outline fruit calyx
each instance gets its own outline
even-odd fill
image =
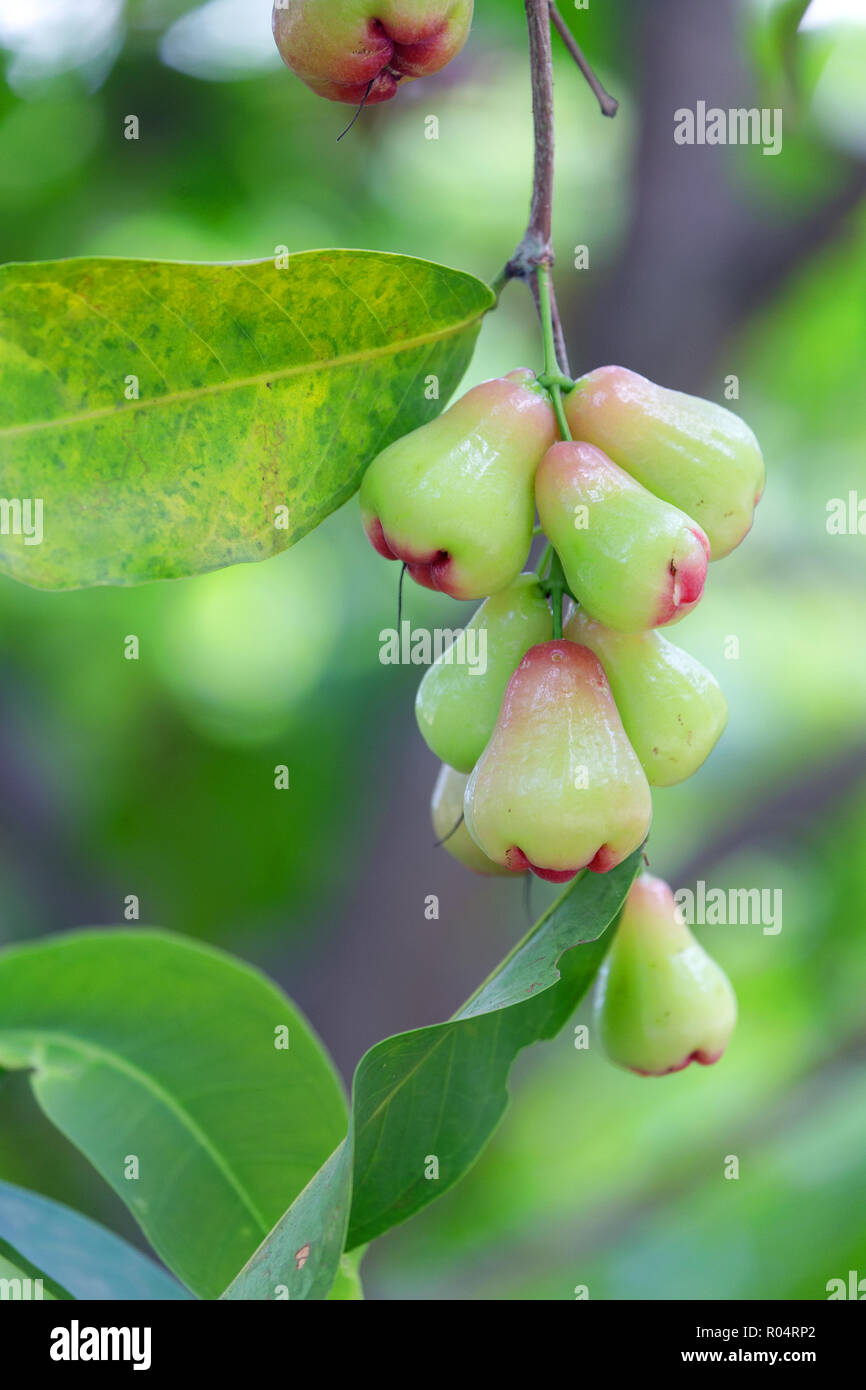
[[[451,570],[452,558],[447,550],[439,550],[426,557],[419,556],[396,543],[392,544],[387,536],[380,520],[377,516],[369,524],[367,528],[368,537],[377,552],[385,559],[403,561],[411,577],[419,584],[435,591],[449,593],[448,576]]]

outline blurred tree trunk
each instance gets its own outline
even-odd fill
[[[801,263],[840,233],[847,215],[866,192],[866,164],[843,160],[828,151],[828,161],[839,165],[840,183],[827,200],[797,215],[732,177],[737,152],[720,146],[674,144],[674,111],[681,107],[694,108],[698,100],[723,108],[761,106],[741,32],[741,7],[736,0],[657,0],[633,6],[639,130],[632,181],[633,198],[628,230],[621,254],[607,267],[587,298],[566,308],[577,370],[619,361],[669,386],[700,392],[730,338],[753,311],[774,295]]]

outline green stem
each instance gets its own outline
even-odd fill
[[[490,282],[490,288],[495,296],[495,300],[494,309],[498,307],[501,295],[504,288],[508,281],[507,267],[504,267],[502,271]]]
[[[555,384],[550,391],[553,406],[562,439],[570,441],[572,437],[569,428],[565,414],[562,399],[561,387]]]
[[[553,547],[551,543],[548,543],[541,556],[536,572],[540,578],[543,578],[548,565],[553,555]]]
[[[562,439],[568,440],[572,439],[566,418],[562,401],[562,387],[570,390],[573,386],[573,381],[561,371],[557,355],[552,306],[552,288],[550,266],[539,265],[536,272],[537,278],[539,307],[542,329],[544,357],[544,372],[540,380],[549,392]]]
[[[554,549],[550,572],[547,581],[551,602],[553,618],[553,640],[562,640],[562,614],[563,596],[566,591],[567,586],[561,562],[558,555]]]
[[[539,379],[550,395],[562,439],[570,441],[571,437],[562,402],[562,388],[572,389],[573,383],[560,368],[557,351],[552,302],[551,272],[549,265],[539,265],[536,269],[539,311],[542,329],[544,356],[544,372]],[[550,599],[553,619],[553,639],[562,639],[562,615],[563,597],[568,588],[560,559],[552,545],[547,544],[538,573],[543,576],[549,558],[551,567],[545,579],[545,590]]]
[[[539,293],[539,307],[542,327],[545,375],[553,379],[561,375],[557,358],[554,336],[551,297],[551,277],[549,265],[539,265],[536,270]]]

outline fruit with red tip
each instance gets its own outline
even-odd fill
[[[590,615],[617,631],[634,632],[678,621],[696,605],[702,595],[710,548],[705,534],[690,517],[652,494],[593,444],[565,441],[548,449],[537,471],[535,493],[541,523],[559,556],[571,591]]]
[[[764,489],[765,469],[760,447],[752,431],[736,414],[714,403],[661,387],[634,372],[618,366],[604,366],[583,376],[564,400],[565,413],[573,436],[596,445],[649,490],[694,518],[709,539],[713,561],[724,557],[742,541],[751,527],[755,509]]]
[[[316,93],[331,100],[358,105],[380,103],[394,97],[400,84],[439,71],[460,52],[468,35],[473,13],[473,0],[281,0],[273,8],[272,25],[276,44],[285,63]]]
[[[452,645],[431,665],[419,685],[415,708],[419,731],[433,752],[452,767],[468,774],[477,762],[492,733],[508,681],[528,648],[552,636],[552,614],[535,573],[521,574],[515,582],[484,601]]]
[[[443,763],[434,787],[431,804],[431,819],[436,841],[456,859],[474,872],[491,876],[506,876],[510,873],[509,869],[494,863],[486,856],[469,834],[463,818],[463,800],[468,777]]]
[[[493,734],[468,782],[464,800],[466,824],[473,839],[490,859],[516,872],[528,868],[550,882],[565,882],[585,867],[603,873],[616,866],[641,844],[649,831],[652,809],[650,791],[643,770],[626,736],[601,664],[589,648],[561,639],[536,645],[526,654],[508,684]]]
[[[642,765],[651,786],[668,786],[683,781],[697,771],[714,747],[726,727],[728,712],[725,698],[714,676],[697,660],[655,630],[634,634],[618,633],[598,623],[578,607],[567,620],[563,635],[594,650],[604,667],[625,731]]]
[[[736,1023],[736,998],[727,976],[698,943],[686,925],[669,886],[660,879],[645,873],[632,885],[609,954],[600,972],[595,1005],[596,1024],[604,1050],[616,1065],[646,1075],[662,1075],[684,1069],[692,1061],[709,1066],[722,1056]]]
[[[370,465],[361,484],[360,503],[363,524],[373,546],[386,558],[402,560],[417,583],[462,599],[480,598],[503,589],[519,575],[531,545],[534,514],[533,481],[539,462],[555,436],[555,421],[548,397],[527,368],[475,386],[437,418],[387,447]]]

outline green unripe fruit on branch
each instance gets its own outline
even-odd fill
[[[465,600],[496,593],[518,577],[530,549],[534,516],[533,479],[539,462],[555,435],[555,421],[549,399],[528,369],[518,369],[504,378],[484,381],[454,403],[442,415],[387,447],[370,465],[361,484],[360,503],[363,524],[373,546],[386,558],[403,560],[417,583]]]
[[[544,455],[536,478],[535,491],[540,521],[560,558],[571,591],[592,616],[617,631],[634,632],[677,621],[694,607],[702,596],[710,548],[706,537],[690,517],[656,497],[593,445],[581,442],[558,442]]]
[[[595,1003],[596,1024],[604,1050],[615,1064],[645,1075],[661,1075],[681,1070],[693,1061],[707,1066],[721,1058],[735,1027],[737,1009],[735,995],[726,975],[697,942],[684,921],[666,882],[645,873],[631,887],[609,954],[600,972]]]
[[[430,749],[453,768],[469,774],[481,755],[493,731],[508,680],[528,649],[552,636],[552,614],[535,574],[522,574],[514,583],[484,601],[453,645],[429,669],[419,685],[415,708],[419,731]]]
[[[668,786],[683,781],[697,771],[717,743],[727,723],[728,712],[725,698],[714,676],[694,658],[656,631],[634,634],[618,633],[591,619],[582,609],[575,609],[565,624],[564,635],[571,640],[588,646],[601,660],[627,735],[641,763],[651,786]]]
[[[465,788],[468,781],[467,776],[443,764],[437,778],[431,800],[431,820],[436,839],[447,852],[471,870],[481,874],[495,876],[510,876],[509,869],[494,863],[487,857],[471,837],[462,818]]]
[[[600,873],[612,869],[642,843],[649,830],[652,811],[650,790],[638,759],[629,744],[602,667],[590,649],[565,640],[544,642],[530,649],[509,681],[494,732],[467,784],[464,807],[468,832],[490,859],[515,871],[529,868],[540,877],[555,882],[565,882],[586,866]]]
[[[692,517],[708,536],[713,561],[724,557],[740,543],[751,528],[755,508],[764,490],[765,470],[760,448],[754,434],[736,414],[714,403],[657,386],[649,380],[620,366],[596,368],[578,381],[563,403],[572,436],[596,445],[649,490]]]
[[[460,52],[468,35],[473,13],[473,0],[276,0],[272,21],[275,40],[283,60],[313,91],[326,98],[355,105],[380,103],[394,97],[400,83],[439,71]]]

